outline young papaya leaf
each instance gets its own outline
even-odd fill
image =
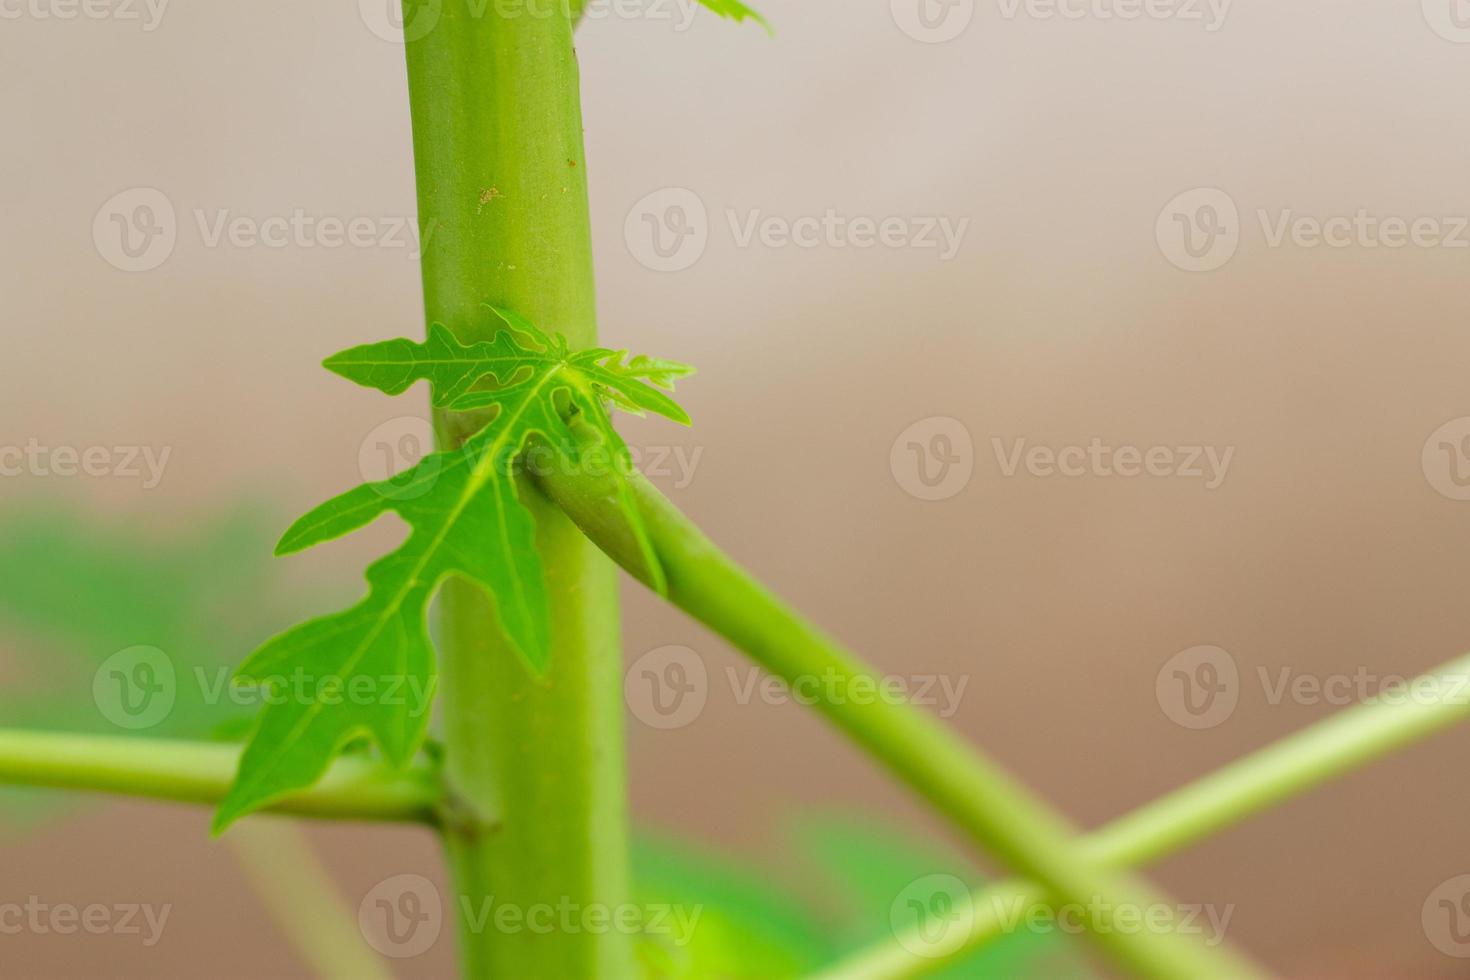
[[[388,510],[397,511],[413,530],[403,545],[368,568],[368,596],[345,611],[306,622],[268,641],[237,670],[238,680],[268,686],[303,677],[305,682],[268,700],[234,782],[216,817],[216,829],[290,790],[314,784],[345,744],[362,735],[371,736],[392,763],[407,765],[420,745],[427,724],[436,674],[426,620],[427,603],[442,578],[456,572],[480,584],[495,597],[501,628],[534,668],[544,669],[549,647],[549,616],[543,576],[529,512],[517,502],[505,450],[526,436],[521,425],[548,426],[555,412],[538,385],[525,385],[508,394],[495,421],[460,450],[427,456],[401,481],[390,480],[351,491],[313,510],[289,529],[277,551],[293,551],[363,525]]]
[[[663,576],[627,487],[630,453],[612,425],[605,402],[687,423],[689,417],[662,389],[691,371],[684,365],[602,349],[571,353],[564,338],[549,336],[514,312],[492,308],[503,328],[490,340],[465,346],[440,324],[432,327],[425,342],[395,340],[356,347],[327,359],[325,367],[352,381],[398,395],[420,380],[429,381],[435,406],[453,411],[484,412],[488,421],[458,449],[427,455],[403,475],[352,489],[312,510],[289,528],[276,548],[280,554],[295,552],[361,528],[391,509],[412,529],[403,545],[368,568],[369,592],[356,606],[304,623],[268,641],[241,666],[236,678],[274,690],[292,680],[291,689],[268,698],[233,785],[216,816],[215,831],[287,793],[314,784],[346,744],[370,738],[393,764],[407,765],[423,742],[437,676],[425,609],[442,579],[456,574],[480,585],[492,598],[504,638],[534,672],[545,672],[549,656],[551,623],[544,574],[534,543],[534,518],[517,496],[516,461],[533,437],[549,441],[559,466],[586,452],[573,437],[572,421],[590,425],[608,451],[627,519],[652,580],[661,586]]]
[[[774,32],[770,24],[762,15],[738,0],[698,0],[704,7],[719,16],[740,23],[747,19],[755,20],[768,34],[774,36]]]
[[[430,382],[433,406],[463,413],[499,407],[502,416],[509,400],[530,388],[546,402],[564,398],[568,409],[600,439],[633,539],[655,591],[663,592],[665,579],[629,490],[625,475],[632,465],[630,452],[612,424],[604,403],[641,415],[649,411],[687,426],[688,414],[666,392],[694,369],[684,364],[602,348],[570,352],[563,336],[549,336],[513,310],[489,307],[504,327],[491,340],[462,345],[444,325],[433,324],[425,343],[399,339],[357,347],[328,358],[323,365],[347,379],[392,395],[401,394],[419,380]],[[306,515],[281,543],[284,550],[297,550],[357,528],[380,514],[373,499],[382,493],[361,487],[330,505]],[[578,441],[557,408],[551,417],[539,417],[540,425],[515,425],[506,445],[498,450],[517,454],[533,433],[553,440],[551,465],[584,462]],[[398,496],[412,495],[435,476],[434,466],[395,479],[409,485]]]
[[[738,0],[697,0],[703,7],[722,18],[731,20],[738,24],[747,19],[753,20],[762,26],[770,36],[774,36],[774,31],[766,19],[757,12]],[[574,25],[582,19],[589,5],[589,0],[572,0],[570,8]]]

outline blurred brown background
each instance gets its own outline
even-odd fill
[[[1416,672],[1470,649],[1470,505],[1420,451],[1442,424],[1470,415],[1467,265],[1470,141],[1462,104],[1470,53],[1448,11],[1412,2],[1235,3],[1219,23],[1203,3],[1165,17],[1048,16],[998,0],[931,4],[927,28],[904,3],[765,0],[777,39],[698,15],[687,32],[658,15],[598,18],[579,34],[604,336],[612,343],[694,362],[702,372],[682,389],[697,426],[628,425],[641,444],[701,453],[691,478],[662,477],[674,499],[779,590],[890,673],[969,678],[954,722],[1085,825],[1093,825],[1335,710],[1326,703],[1271,702],[1257,669],[1319,676]],[[169,5],[159,20],[38,18],[31,3],[0,23],[0,214],[0,444],[172,447],[164,479],[21,477],[0,479],[0,507],[29,496],[70,495],[133,520],[179,524],[243,495],[270,500],[283,520],[360,479],[357,448],[379,424],[424,408],[422,393],[396,403],[335,380],[316,363],[342,346],[419,330],[418,268],[409,247],[208,244],[218,216],[371,217],[383,234],[414,205],[402,47],[373,33],[372,3]],[[1298,977],[1467,976],[1420,925],[1425,896],[1470,865],[1465,731],[1414,748],[1166,862],[1156,874],[1181,900],[1236,905],[1230,935],[1279,972]],[[83,812],[0,850],[0,896],[175,902],[166,940],[150,950],[121,938],[0,937],[0,976],[306,976],[195,811],[121,804]],[[672,643],[697,649],[711,676],[708,707],[685,728],[660,732],[629,717],[634,807],[640,822],[754,854],[768,845],[791,811],[838,802],[911,821],[917,833],[939,833],[886,778],[796,706],[742,704],[723,678],[742,662],[697,627],[629,587],[625,628],[628,659]],[[1218,488],[1188,477],[1006,474],[992,443],[1082,447],[1095,437],[1110,445],[1235,448]],[[831,211],[843,218],[969,221],[953,258],[922,248],[742,245],[739,232],[754,213],[786,222]],[[1154,683],[1169,657],[1205,643],[1226,649],[1240,669],[1235,712],[1198,731],[1171,721]],[[157,269],[124,273],[93,220],[112,196],[137,186],[160,190],[176,211],[177,243]],[[403,870],[438,874],[432,841],[411,831],[315,833],[349,896]],[[912,424],[941,416],[963,424],[973,475],[944,500],[919,500],[893,443]],[[1448,243],[1271,244],[1281,216],[1355,216],[1435,220]],[[1204,272],[1185,271],[1169,201],[1195,187],[1220,189],[1238,210]],[[356,586],[355,563],[390,537],[295,558],[292,574]],[[705,228],[707,244],[655,272],[643,210],[657,226]],[[444,942],[400,975],[442,976],[451,962]],[[669,187],[690,190],[707,215],[668,212]],[[1182,220],[1202,237],[1211,218],[1187,198]]]

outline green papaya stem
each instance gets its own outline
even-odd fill
[[[1088,910],[1081,918],[1093,938],[1115,963],[1139,977],[1180,979],[1257,977],[1257,969],[1224,945],[1210,947],[1202,938],[1171,929],[1156,931],[1119,928],[1120,916],[1176,907],[1131,875],[1099,865],[1076,841],[1076,830],[998,766],[930,715],[906,701],[855,697],[818,700],[817,710],[993,856],[1024,877],[1040,883],[1051,902]],[[727,555],[637,472],[631,472],[632,495],[666,574],[668,599],[791,685],[805,678],[842,678],[851,690],[878,690],[878,678],[867,666],[780,601]],[[540,486],[588,535],[636,577],[643,566],[611,485],[615,477],[566,467],[537,470]]]
[[[84,791],[205,805],[217,805],[227,794],[238,768],[242,747],[218,743],[0,729],[0,784]],[[270,812],[322,818],[434,823],[441,793],[437,775],[425,764],[401,771],[360,757],[348,756],[338,759],[316,785],[284,798],[267,808]]]
[[[1403,686],[1397,693],[1350,708],[1231,763],[1086,835],[1080,843],[1094,859],[1110,866],[1133,867],[1152,863],[1314,788],[1470,718],[1470,656],[1445,665]],[[971,906],[977,911],[965,942],[937,957],[915,956],[915,944],[894,939],[860,951],[817,975],[813,980],[903,980],[930,975],[971,955],[1005,935],[1000,909],[1010,914],[1045,899],[1039,887],[1025,881],[1006,881],[975,892]]]
[[[616,909],[629,899],[628,840],[616,570],[555,507],[526,485],[520,493],[534,515],[551,601],[552,640],[548,673],[535,677],[503,639],[489,598],[463,579],[447,582],[440,596],[445,785],[449,798],[444,839],[455,886],[463,977],[625,977],[633,974],[632,938],[615,930],[496,931],[487,907]],[[510,308],[580,347],[595,344],[596,320],[578,66],[573,48],[571,9],[563,3],[485,4],[469,0],[405,0],[406,48],[420,226],[431,243],[421,258],[427,321],[445,323],[464,343],[489,338],[495,329],[485,303]],[[435,426],[442,448],[454,448],[473,431],[469,419],[438,413]]]

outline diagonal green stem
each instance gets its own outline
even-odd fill
[[[1094,860],[1116,867],[1139,866],[1158,860],[1328,781],[1470,718],[1470,656],[1446,665],[1408,684],[1399,694],[1351,708],[1254,753],[1130,813],[1082,838],[1082,846]],[[966,942],[938,957],[917,957],[911,950],[919,947],[912,941],[890,941],[859,952],[819,974],[817,980],[904,980],[927,975],[967,957],[1005,934],[1003,918],[1021,913],[1045,898],[1043,890],[1025,881],[1007,881],[982,889],[973,896],[974,920]]]
[[[1255,976],[1256,969],[1224,947],[1212,948],[1180,931],[1118,928],[1117,917],[1170,906],[1139,880],[1099,865],[1076,843],[1074,829],[1004,771],[928,714],[905,701],[847,697],[819,700],[816,709],[992,854],[1020,874],[1042,883],[1052,900],[1087,910],[1083,921],[1097,941],[1121,966],[1142,977],[1198,980],[1202,978]],[[842,678],[852,690],[876,690],[877,679],[865,665],[774,597],[724,553],[638,473],[632,473],[633,495],[667,576],[668,598],[791,685],[805,678]],[[608,477],[562,469],[538,474],[542,487],[595,542],[636,575],[641,565]]]
[[[222,801],[234,780],[242,748],[226,744],[10,730],[0,730],[0,783],[88,791],[210,805]],[[441,793],[436,773],[423,765],[400,771],[361,758],[343,757],[313,787],[284,798],[267,809],[274,812],[311,817],[433,823]]]
[[[236,855],[242,872],[258,899],[297,954],[320,980],[395,980],[383,959],[366,943],[358,924],[357,909],[349,905],[303,831],[286,820],[260,819],[242,823],[223,839]]]

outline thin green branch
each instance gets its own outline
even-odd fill
[[[393,980],[393,975],[381,957],[367,945],[357,922],[357,910],[347,902],[302,830],[286,820],[264,819],[243,822],[222,840],[236,852],[242,873],[282,934],[305,963],[311,967],[312,975],[325,980]]]
[[[1160,978],[1248,977],[1258,971],[1226,947],[1208,947],[1201,938],[1168,928],[1156,931],[1119,927],[1119,918],[1171,905],[1131,875],[1101,867],[1079,847],[1074,829],[1012,777],[930,715],[908,703],[876,698],[842,697],[819,701],[816,709],[993,855],[1023,876],[1042,883],[1057,903],[1086,910],[1082,922],[1117,963],[1138,976]],[[633,495],[666,575],[669,599],[791,685],[803,678],[839,678],[853,690],[878,690],[876,676],[860,661],[773,596],[725,554],[638,473],[632,473]],[[609,478],[564,465],[536,474],[542,486],[591,539],[636,576],[642,567],[637,547],[620,512]]]
[[[242,748],[225,744],[0,729],[0,783],[106,793],[210,805],[217,803],[226,795],[237,769]],[[346,757],[338,761],[314,787],[278,801],[271,811],[307,817],[433,823],[440,794],[438,776],[427,767],[394,770],[364,758]]]
[[[1337,777],[1470,718],[1470,657],[1464,657],[1363,705],[1348,709],[1245,757],[1128,814],[1086,836],[1081,842],[1089,857],[1111,867],[1134,867],[1158,860]],[[975,917],[966,942],[938,957],[920,957],[909,951],[920,947],[904,936],[859,952],[819,974],[814,980],[900,980],[924,976],[954,963],[1004,935],[1003,915],[1013,919],[1044,899],[1044,891],[1028,882],[1006,881],[975,892],[972,902]]]

